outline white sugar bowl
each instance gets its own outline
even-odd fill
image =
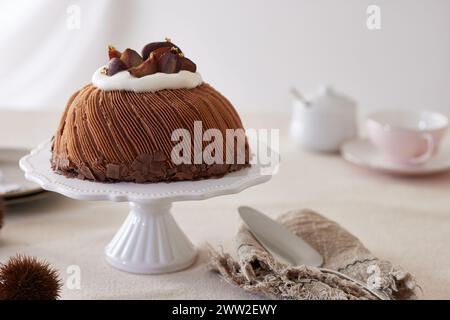
[[[347,141],[356,138],[357,134],[357,103],[350,98],[335,91],[328,86],[321,86],[318,91],[310,95],[303,97],[298,95],[300,99],[295,99],[293,106],[293,112],[291,126],[291,133],[296,142],[303,147],[314,151],[333,152],[339,151],[341,145]]]

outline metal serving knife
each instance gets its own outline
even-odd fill
[[[305,241],[288,230],[288,229],[257,210],[246,206],[242,206],[238,208],[240,216],[253,235],[264,247],[278,259],[291,265],[306,265],[319,267],[323,264],[323,259],[321,255]]]
[[[257,210],[246,206],[240,206],[238,209],[240,216],[250,231],[266,250],[267,250],[278,260],[294,266],[305,265],[319,267],[323,264],[323,258],[318,252],[302,239],[291,232],[285,227]],[[360,281],[335,270],[320,268],[321,271],[334,274],[353,282],[365,289],[381,300],[390,299],[386,294],[368,286]]]

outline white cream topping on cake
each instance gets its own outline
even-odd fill
[[[120,90],[139,92],[153,92],[166,89],[180,89],[184,88],[189,89],[195,88],[203,83],[201,75],[197,72],[193,72],[182,70],[176,73],[163,73],[159,72],[139,78],[134,77],[126,70],[117,73],[111,76],[106,75],[104,71],[105,67],[101,67],[92,75],[92,84],[99,89],[107,91]]]

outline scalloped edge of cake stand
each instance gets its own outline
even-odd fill
[[[152,202],[156,200],[184,201],[193,200],[202,200],[226,194],[238,193],[249,187],[266,182],[271,178],[271,174],[261,174],[264,170],[262,166],[255,164],[248,168],[229,173],[223,177],[192,181],[166,182],[139,184],[130,182],[104,183],[65,177],[54,172],[50,166],[51,150],[51,142],[47,141],[39,146],[21,159],[19,165],[25,173],[26,178],[38,184],[44,189],[62,194],[73,199],[93,201],[100,200],[107,200],[121,202]]]
[[[167,183],[141,184],[121,182],[117,183],[104,183],[68,178],[53,171],[50,164],[51,152],[51,142],[47,141],[39,146],[21,159],[19,164],[26,178],[40,185],[43,189],[55,192],[74,199],[91,201],[102,200],[107,200],[119,202],[129,202],[130,211],[128,216],[105,250],[106,259],[109,264],[116,268],[126,272],[142,274],[157,274],[177,271],[189,267],[195,260],[197,251],[194,246],[177,224],[170,211],[172,203],[176,201],[200,200],[223,195],[238,193],[249,187],[266,182],[272,177],[258,165],[230,173],[221,178]]]

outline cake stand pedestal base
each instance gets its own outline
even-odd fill
[[[196,250],[193,245],[177,224],[170,211],[171,205],[171,201],[154,201],[147,203],[129,202],[130,210],[129,215],[105,250],[106,260],[114,267],[127,272],[143,274],[152,274],[172,272],[186,268],[194,262],[196,255]]]

